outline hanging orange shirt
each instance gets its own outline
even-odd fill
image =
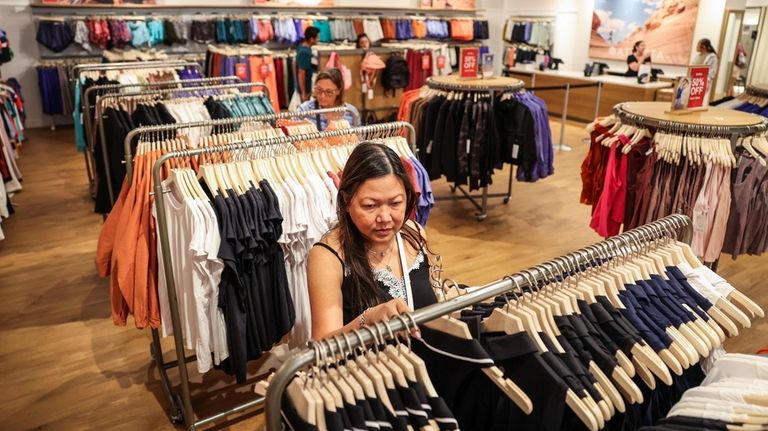
[[[271,56],[250,56],[248,59],[248,63],[250,71],[251,82],[261,82],[266,84],[268,88],[270,101],[274,110],[277,114],[280,110],[278,96],[277,82],[275,72],[274,62]],[[261,64],[267,64],[268,68],[268,73],[266,77],[263,77],[261,69]]]
[[[126,178],[124,178],[118,198],[103,225],[98,240],[95,260],[100,277],[106,277],[110,275],[111,270],[110,263],[115,241],[116,232],[118,228],[118,223],[120,215],[123,209],[126,198],[129,192],[129,185]]]

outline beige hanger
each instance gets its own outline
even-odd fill
[[[357,366],[349,368],[358,381],[362,383],[368,397],[373,398],[378,398],[387,409],[394,414],[394,408],[388,396],[386,383],[384,377],[377,368],[372,365],[365,354],[356,354],[354,363]],[[359,340],[361,346],[363,346],[361,334],[356,328],[353,332]],[[373,332],[366,326],[361,329],[369,330],[373,336]],[[371,385],[366,385],[367,381],[371,381]],[[371,392],[371,390],[375,391],[375,397]]]
[[[529,397],[513,382],[504,378],[503,372],[496,366],[482,368],[483,372],[522,410],[528,413],[532,411],[532,403]],[[443,316],[425,323],[424,326],[437,331],[443,332],[458,338],[468,339],[472,339],[472,335],[465,323],[457,319],[447,316]]]

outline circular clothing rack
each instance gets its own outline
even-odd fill
[[[481,92],[490,94],[490,101],[491,111],[493,111],[495,94],[522,90],[525,85],[523,81],[518,79],[507,77],[462,78],[457,75],[448,75],[446,76],[434,76],[427,79],[426,85],[432,89],[446,91],[454,91],[477,94]],[[436,196],[435,201],[467,199],[476,207],[478,211],[475,216],[478,221],[483,221],[487,216],[488,198],[502,198],[505,205],[511,200],[513,174],[512,165],[510,165],[508,187],[506,193],[489,193],[487,186],[482,187],[482,194],[472,194],[460,185],[450,185],[451,196]],[[453,195],[456,190],[460,191],[461,195]]]
[[[456,75],[448,75],[446,76],[434,76],[427,79],[427,87],[435,89],[461,91],[511,91],[523,89],[525,85],[523,81],[518,79],[507,77],[469,78],[461,78]]]
[[[768,129],[768,123],[765,118],[757,115],[723,108],[711,107],[705,111],[697,111],[681,115],[666,113],[670,106],[668,102],[624,102],[614,106],[614,113],[624,121],[632,122],[655,128],[681,130],[695,132],[724,134],[731,135],[735,134],[742,135],[764,132]]]
[[[749,85],[746,88],[746,94],[753,96],[764,97],[768,97],[768,83],[761,83],[763,84]]]

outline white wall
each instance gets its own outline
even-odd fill
[[[514,15],[549,16],[554,17],[554,43],[553,56],[562,59],[565,63],[563,67],[567,69],[583,69],[583,63],[587,61],[587,56],[593,0],[539,0],[535,2],[528,0],[506,0],[505,5],[505,16],[501,19],[503,27],[503,20],[507,17]]]
[[[28,4],[29,0],[21,1],[9,1],[5,0],[0,5],[0,26],[6,33],[15,56],[10,62],[0,66],[0,73],[3,79],[11,77],[15,77],[20,82],[27,112],[27,127],[36,127],[50,125],[54,121],[58,124],[71,123],[71,119],[61,118],[54,119],[43,115],[37,81],[35,67],[39,61],[39,52],[37,43],[35,39],[35,26],[31,16],[29,8],[24,5],[12,6],[7,3],[23,3]]]

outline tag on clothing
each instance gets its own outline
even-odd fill
[[[427,55],[422,55],[421,60],[421,66],[422,70],[430,70],[431,68],[431,58]]]
[[[370,87],[367,91],[367,95],[369,100],[373,100],[374,98],[374,90],[371,88]]]
[[[706,213],[700,210],[694,210],[692,223],[694,232],[702,233],[706,232],[707,228],[707,220]]]
[[[247,65],[244,63],[237,63],[235,66],[235,75],[243,81],[246,81],[247,75],[247,73],[246,69]]]
[[[470,152],[471,145],[471,141],[472,140],[468,139],[466,141],[466,153],[469,154]]]
[[[362,84],[362,91],[365,95],[368,91],[368,89],[367,84],[368,83],[364,82]]]
[[[269,64],[265,63],[262,63],[259,68],[260,74],[262,79],[266,79],[270,74],[271,73],[270,69]]]
[[[437,65],[439,69],[444,69],[445,67],[446,59],[444,55],[440,55],[437,60]]]
[[[431,154],[432,145],[433,141],[431,139],[427,146],[426,151],[427,154]]]
[[[519,147],[519,145],[518,144],[514,144],[512,150],[512,158],[515,159],[518,157]]]
[[[83,122],[83,113],[81,113],[83,112],[79,113],[79,121],[80,125],[81,125],[85,124]]]

